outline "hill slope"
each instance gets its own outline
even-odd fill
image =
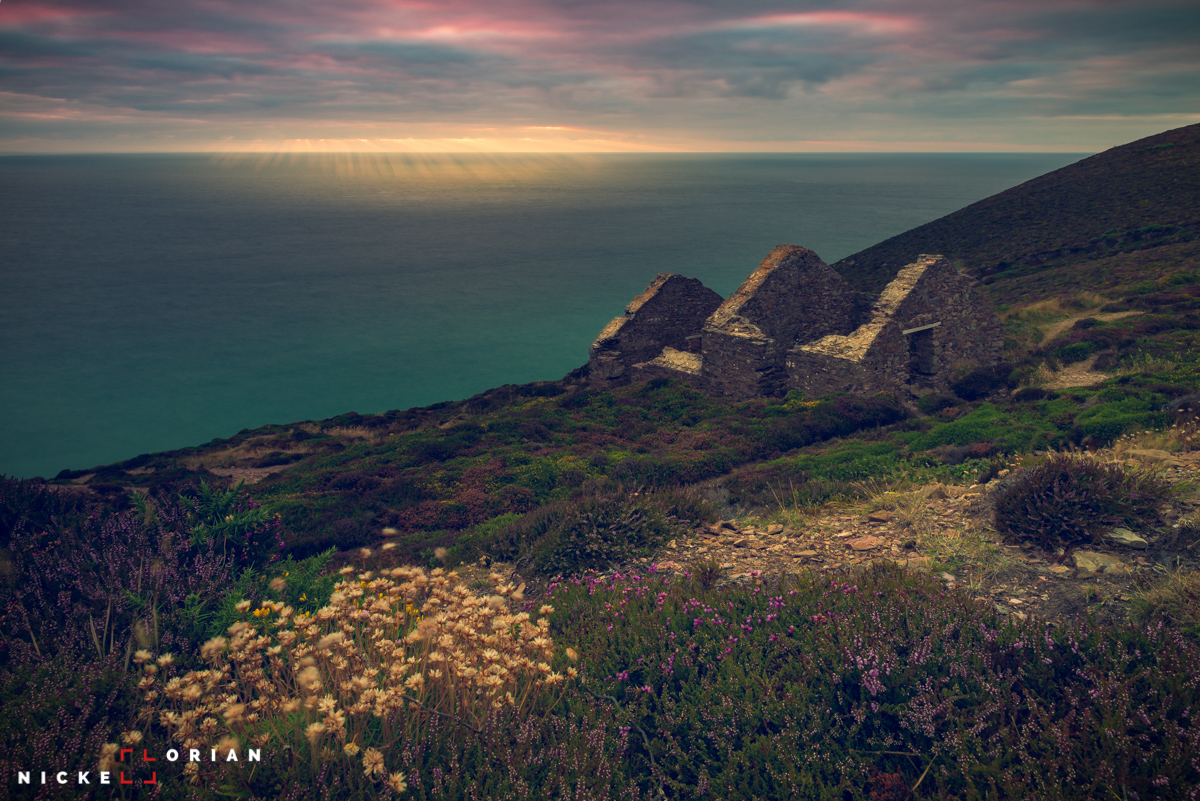
[[[904,266],[923,253],[941,253],[993,288],[986,292],[995,300],[1029,300],[1059,293],[1087,277],[1085,288],[1095,292],[1139,278],[1144,279],[1196,265],[1200,226],[1200,125],[1191,125],[1119,146],[1032,180],[854,254],[832,265],[859,289],[877,292]],[[1146,256],[1159,265],[1147,276]]]

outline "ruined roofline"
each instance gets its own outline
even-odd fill
[[[797,245],[780,245],[773,249],[760,264],[705,322],[704,327],[714,329],[728,328],[739,329],[746,325],[761,331],[761,326],[753,324],[743,316],[744,307],[752,300],[765,283],[786,260],[794,259],[801,260],[800,269],[817,270],[831,274],[839,283],[845,283],[843,278],[824,262],[815,252]],[[761,332],[770,337],[770,332]],[[847,291],[852,291],[847,284]]]
[[[644,304],[656,295],[663,285],[673,278],[687,278],[681,274],[669,273],[658,273],[647,289],[637,296],[625,307],[624,314],[616,317],[608,323],[592,343],[589,351],[593,355],[604,347],[605,342],[616,338],[620,330]]]
[[[950,366],[966,361],[990,364],[1000,360],[1003,328],[995,314],[945,258],[926,254],[899,270],[883,291],[873,298],[853,290],[839,274],[808,249],[788,244],[775,248],[734,294],[724,299],[695,279],[661,273],[648,289],[629,304],[627,313],[608,325],[594,343],[588,366],[589,383],[601,389],[637,380],[665,377],[677,379],[708,393],[739,399],[780,396],[790,389],[814,392],[907,389],[915,394],[947,384]]]
[[[805,352],[824,354],[852,361],[862,361],[889,322],[893,322],[896,314],[929,269],[936,267],[953,268],[942,255],[921,254],[916,261],[902,268],[880,294],[872,308],[868,321],[849,334],[845,335],[830,334],[811,342],[797,344],[797,349]]]

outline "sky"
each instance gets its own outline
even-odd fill
[[[616,0],[0,0],[0,152],[609,152],[1036,151],[1093,152],[1200,120],[1200,2],[1178,0]]]

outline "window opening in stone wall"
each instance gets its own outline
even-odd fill
[[[933,327],[911,333],[909,337],[909,359],[910,373],[914,376],[932,376],[935,372],[935,352],[933,334]]]

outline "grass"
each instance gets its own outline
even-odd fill
[[[1200,571],[1176,569],[1163,578],[1148,585],[1135,594],[1131,606],[1134,619],[1145,626],[1164,622],[1200,641]]]

